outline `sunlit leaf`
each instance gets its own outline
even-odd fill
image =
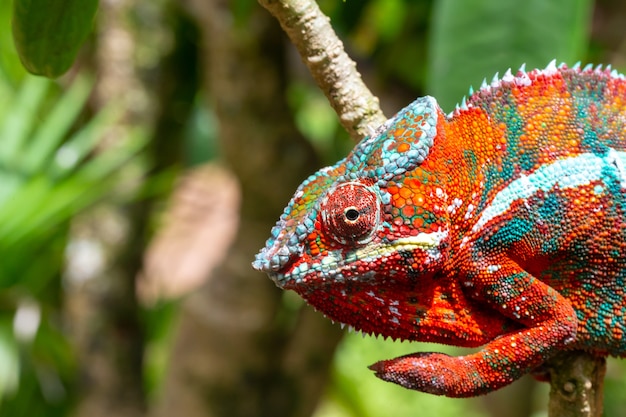
[[[65,138],[69,130],[79,114],[83,109],[90,92],[91,92],[93,83],[85,77],[81,76],[76,79],[62,96],[50,112],[38,126],[32,137],[28,142],[28,150],[25,154],[22,165],[27,172],[34,172],[43,168],[43,163],[44,165]]]
[[[16,159],[23,150],[24,144],[30,132],[37,123],[37,120],[40,115],[39,110],[45,95],[51,83],[49,80],[37,77],[26,77],[24,83],[12,103],[12,106],[8,108],[8,112],[4,117],[0,117],[0,135],[2,146],[0,146],[0,167],[15,166],[19,163]]]
[[[93,151],[105,133],[121,115],[123,110],[114,102],[96,114],[93,118],[87,122],[70,138],[61,146],[57,149],[50,163],[49,175],[58,179],[73,172],[76,167]]]
[[[34,115],[41,106],[48,81],[37,80],[27,76],[27,81],[17,96],[21,98],[9,116],[12,126],[6,129],[16,139],[12,148],[20,150],[18,158],[14,158],[5,167],[0,166],[0,247],[4,252],[30,241],[36,242],[63,225],[75,214],[109,193],[119,179],[117,173],[120,167],[134,157],[146,145],[146,136],[139,129],[128,134],[114,146],[110,145],[96,152],[95,148],[119,117],[123,109],[113,104],[86,122],[75,133],[68,137],[68,132],[76,120],[91,90],[91,81],[79,76],[73,84],[54,104],[40,123],[34,123]],[[12,277],[0,278],[0,282],[11,282]]]

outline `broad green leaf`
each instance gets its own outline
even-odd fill
[[[14,7],[12,25],[14,41],[21,60],[25,68],[30,72],[36,75],[43,75],[50,78],[55,78],[66,72],[72,64],[83,42],[91,30],[94,18],[98,5],[98,0],[13,0]]]
[[[24,76],[26,72],[24,68],[21,64],[15,47],[11,32],[11,22],[13,5],[11,1],[0,1],[0,28],[5,29],[0,31],[0,89],[5,90],[3,89],[10,86],[12,90]],[[3,93],[0,97],[7,97]]]
[[[528,69],[536,67],[544,68],[552,59],[572,64],[584,58],[584,52],[588,43],[588,30],[590,25],[592,1],[588,0],[530,0],[526,1],[508,0],[439,0],[434,4],[429,50],[427,92],[437,98],[445,112],[452,110],[455,103],[459,103],[470,86],[478,87],[485,76],[489,82],[497,71],[501,74],[509,68],[516,70],[525,62]]]

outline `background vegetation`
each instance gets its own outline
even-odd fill
[[[369,417],[393,415],[545,416],[546,387],[527,378],[497,393],[471,400],[452,400],[408,391],[377,380],[365,366],[378,360],[418,350],[460,351],[447,347],[390,342],[346,334],[310,310],[293,295],[281,292],[248,265],[299,182],[322,164],[333,163],[353,146],[274,20],[253,0],[101,0],[92,30],[69,73],[53,81],[27,74],[21,65],[11,35],[12,2],[0,2],[0,204],[0,416],[264,416]],[[525,63],[527,68],[543,67],[550,61],[607,63],[626,71],[625,49],[626,6],[617,0],[366,0],[319,0],[371,89],[379,96],[385,113],[389,116],[419,95],[433,94],[448,112],[473,85]],[[626,367],[614,359],[609,364],[605,394],[605,415],[626,415]]]

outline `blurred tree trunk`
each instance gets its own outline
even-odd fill
[[[139,417],[145,415],[145,397],[143,387],[143,333],[139,317],[139,308],[135,294],[135,277],[141,266],[141,258],[143,254],[147,207],[142,204],[131,205],[108,201],[98,205],[73,221],[67,268],[64,279],[66,291],[65,310],[69,333],[80,364],[77,407],[74,412],[75,417]],[[148,95],[135,67],[136,40],[129,18],[136,4],[136,0],[103,0],[100,4],[94,63],[98,77],[95,89],[94,106],[102,107],[112,102],[127,109],[120,122],[113,126],[100,143],[103,148],[128,135],[127,131],[148,114]],[[127,164],[123,169],[126,181],[118,187],[121,195],[137,186],[141,169]]]
[[[252,270],[250,264],[256,252],[263,246],[271,228],[300,181],[316,169],[318,162],[311,147],[297,132],[286,104],[285,43],[279,27],[267,13],[254,3],[247,15],[233,16],[230,2],[215,0],[188,0],[187,5],[202,31],[203,67],[207,95],[211,98],[219,123],[219,136],[223,160],[239,179],[242,196],[240,224],[235,241],[226,258],[212,274],[206,285],[183,302],[168,369],[159,403],[154,409],[153,416],[226,416],[230,417],[279,416],[308,416],[313,412],[324,386],[333,352],[341,334],[338,328],[307,307],[289,308],[284,296],[267,277]]]

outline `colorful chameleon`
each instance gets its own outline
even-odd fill
[[[299,187],[252,266],[269,274],[279,287],[293,290],[327,316],[369,334],[471,347],[483,346],[477,353],[454,357],[439,353],[417,353],[372,365],[377,376],[411,389],[453,397],[475,396],[495,390],[534,370],[560,349],[582,349],[602,355],[626,355],[626,77],[610,69],[551,64],[541,70],[510,72],[484,85],[446,117],[433,97],[419,98],[358,144],[345,159],[312,175]]]

